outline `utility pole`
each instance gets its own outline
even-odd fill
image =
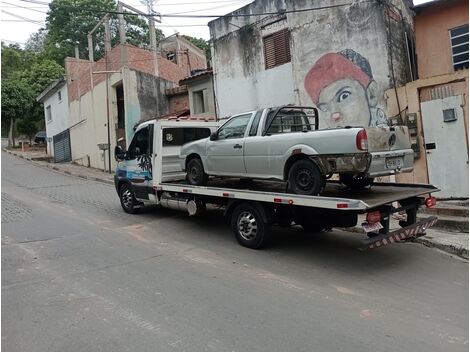
[[[108,55],[111,50],[111,41],[109,23],[109,17],[105,16],[104,24],[105,30],[105,60],[106,82],[106,102],[107,122],[107,126],[108,148],[108,172],[111,173],[111,154],[110,133],[110,126],[109,91],[109,83],[108,60]]]

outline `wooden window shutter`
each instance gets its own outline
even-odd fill
[[[290,33],[288,29],[284,29],[274,33],[267,36],[263,38],[263,42],[265,59],[265,68],[268,69],[273,67],[278,66],[291,61],[290,46]]]

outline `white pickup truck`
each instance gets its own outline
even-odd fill
[[[348,126],[331,129],[319,129],[317,109],[308,107],[285,106],[251,111],[233,116],[214,133],[210,137],[189,143],[182,147],[180,156],[183,170],[187,171],[187,181],[193,185],[207,185],[208,176],[235,177],[250,179],[273,179],[287,182],[288,193],[311,195],[317,195],[322,192],[327,178],[334,174],[338,174],[342,183],[351,188],[362,188],[372,184],[374,177],[413,171],[413,156],[407,127],[399,126],[370,127],[366,128]]]

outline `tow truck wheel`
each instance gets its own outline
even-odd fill
[[[241,204],[234,209],[231,219],[231,226],[237,240],[242,246],[254,249],[259,249],[266,246],[269,242],[271,235],[271,225],[264,222],[259,210],[248,204]]]
[[[126,213],[133,214],[137,213],[138,209],[136,206],[139,204],[135,197],[134,193],[133,192],[128,184],[125,183],[121,185],[119,196],[120,194],[120,199],[121,205],[123,209]]]
[[[306,159],[302,159],[295,162],[289,170],[288,179],[288,192],[291,193],[305,195],[311,195],[315,196],[321,193],[325,185],[325,178],[320,171],[316,164],[310,160]]]
[[[187,169],[187,180],[189,184],[193,185],[202,186],[206,185],[208,180],[208,175],[205,173],[204,168],[201,159],[200,159],[196,157],[194,158],[193,158],[188,161],[186,171]]]
[[[370,178],[359,175],[355,176],[350,174],[340,174],[339,177],[340,182],[349,188],[353,190],[359,190],[369,186],[372,186],[374,179],[375,178]]]

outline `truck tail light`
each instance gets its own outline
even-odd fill
[[[356,145],[359,150],[362,150],[367,151],[368,147],[368,143],[366,130],[364,129],[362,129],[357,133],[356,138]]]
[[[381,221],[381,215],[380,211],[373,211],[375,212],[371,212],[367,213],[366,219],[369,224],[374,224]]]
[[[429,207],[435,206],[437,202],[435,197],[428,197],[427,199],[426,197],[425,203],[426,207],[431,208]]]

